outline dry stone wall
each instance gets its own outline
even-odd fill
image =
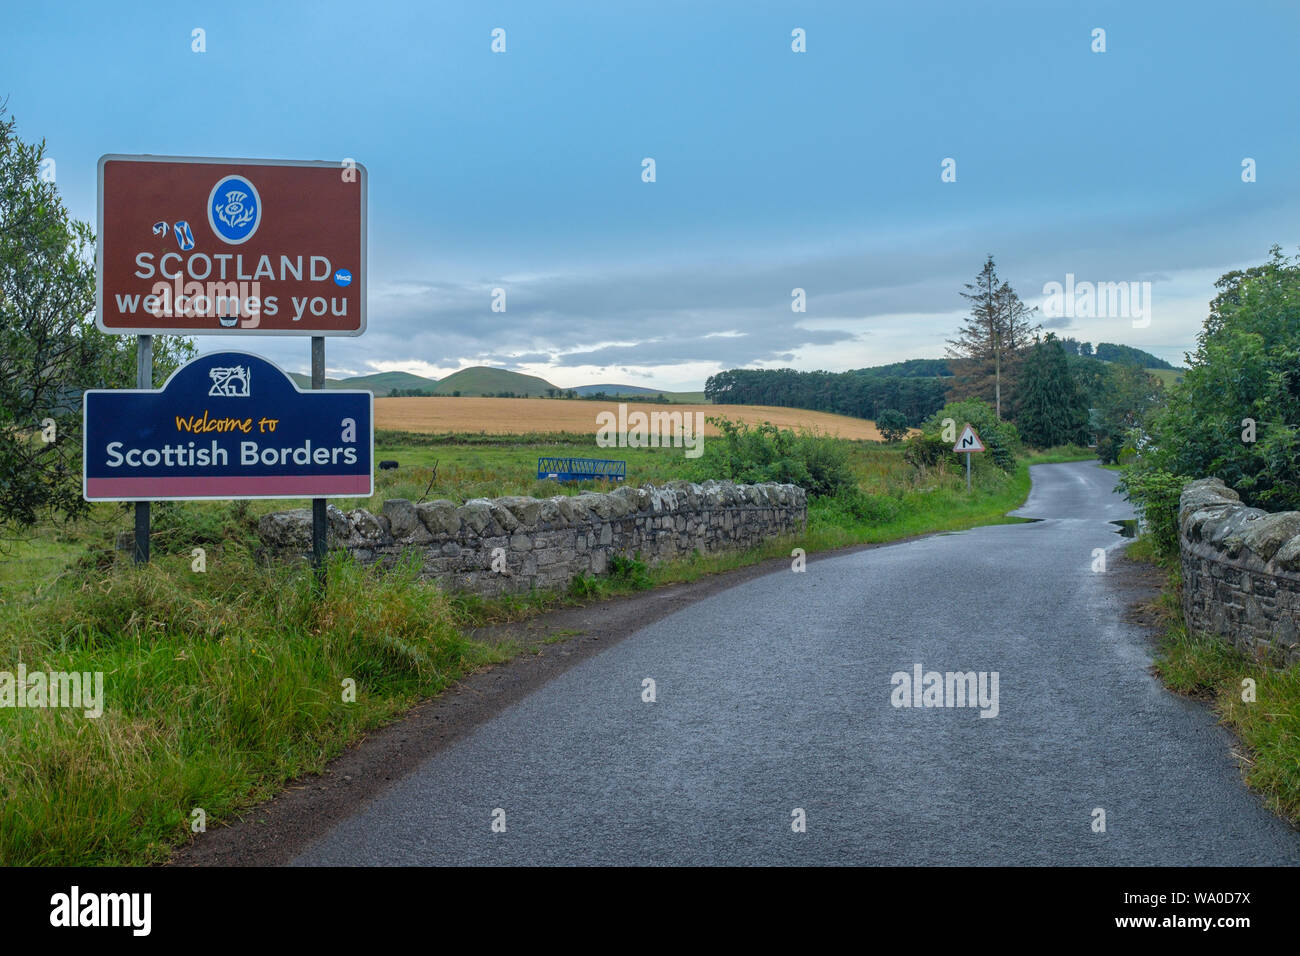
[[[1180,552],[1183,575],[1183,609],[1190,628],[1219,635],[1251,655],[1280,664],[1300,662],[1300,512],[1271,513],[1242,504],[1237,493],[1218,479],[1202,479],[1189,483],[1181,494],[1179,513]]]
[[[332,550],[345,549],[362,564],[382,563],[390,567],[405,553],[417,551],[424,577],[438,581],[444,588],[490,595],[566,587],[577,574],[605,574],[612,556],[640,557],[649,564],[701,552],[706,554],[749,548],[772,539],[804,531],[807,511],[805,490],[790,484],[741,485],[712,481],[703,483],[671,482],[662,487],[621,487],[607,494],[589,492],[541,499],[520,496],[471,500],[460,506],[446,499],[418,504],[402,499],[389,499],[378,516],[363,509],[345,513],[330,505],[328,545]],[[308,509],[266,514],[258,524],[265,552],[282,557],[311,553],[311,517]]]

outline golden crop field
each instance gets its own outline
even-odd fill
[[[498,434],[520,434],[532,432],[564,432],[595,435],[598,413],[611,410],[617,417],[619,403],[578,400],[469,397],[388,397],[375,399],[376,429],[431,433],[462,432]],[[705,417],[717,416],[756,425],[765,421],[786,428],[810,427],[823,433],[851,439],[880,440],[881,436],[871,421],[836,414],[772,406],[635,403],[627,403],[628,415],[638,410],[689,413],[702,412]],[[717,434],[714,426],[706,423],[706,435]]]

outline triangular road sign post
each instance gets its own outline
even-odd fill
[[[953,448],[954,452],[964,452],[966,456],[966,467],[967,489],[969,493],[971,486],[971,453],[985,451],[985,447],[974,429],[970,423],[966,423],[962,432]]]

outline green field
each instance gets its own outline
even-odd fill
[[[1185,374],[1185,370],[1177,369],[1156,369],[1150,368],[1145,370],[1150,374],[1158,378],[1167,389],[1181,382]]]

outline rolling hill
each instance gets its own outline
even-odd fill
[[[436,380],[398,371],[377,373],[340,379],[326,379],[325,385],[326,389],[360,389],[371,390],[378,397],[387,395],[394,389],[417,389],[432,391],[437,384]],[[290,377],[302,388],[310,388],[311,380],[310,375],[298,373],[290,373]]]
[[[521,397],[546,397],[549,390],[564,392],[569,390],[555,385],[546,379],[500,368],[478,366],[460,370],[440,380],[398,371],[376,373],[339,379],[327,377],[325,387],[336,389],[365,389],[373,391],[376,397],[386,397],[395,389],[423,391],[442,396],[451,396],[458,392],[463,397],[493,397],[505,392]],[[673,392],[642,386],[607,384],[575,387],[571,390],[582,396],[602,393],[611,398],[630,396],[662,397],[671,403],[702,403],[706,401],[703,392]],[[302,373],[289,373],[300,388],[310,388],[310,376]]]
[[[436,395],[452,395],[457,391],[462,396],[491,396],[506,392],[519,396],[545,396],[548,389],[556,389],[553,384],[544,379],[498,368],[478,366],[462,369],[440,380],[434,390]]]

